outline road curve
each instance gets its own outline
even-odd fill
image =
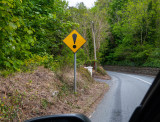
[[[108,71],[108,73],[112,78],[113,79],[106,81],[108,80],[95,79],[98,81],[102,82],[106,82],[110,87],[109,91],[106,93],[103,99],[97,107],[95,111],[90,117],[91,121],[94,122],[128,122],[130,117],[132,114],[136,106],[138,106],[142,100],[147,91],[152,83],[154,79],[154,77],[149,76],[135,75],[131,74],[127,74],[115,72]]]

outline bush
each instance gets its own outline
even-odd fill
[[[94,67],[95,63],[95,62],[99,62],[96,60],[87,60],[85,63],[86,66],[90,66]]]
[[[143,65],[143,66],[152,67],[160,67],[160,48],[155,48],[154,50],[150,55],[147,60]]]
[[[100,66],[98,67],[97,68],[97,72],[104,76],[105,75],[107,75],[106,71]]]
[[[89,59],[88,56],[83,49],[79,49],[77,53],[77,66],[84,65],[87,60]]]

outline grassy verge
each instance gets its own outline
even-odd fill
[[[107,80],[110,80],[111,78],[107,73],[107,71],[103,69],[103,67],[102,66],[98,66],[97,69],[97,73],[94,69],[93,72],[93,77],[96,78]]]

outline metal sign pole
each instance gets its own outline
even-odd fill
[[[76,95],[76,53],[74,53],[74,92]]]

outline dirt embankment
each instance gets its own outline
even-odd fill
[[[69,68],[64,69],[62,72],[55,73],[49,70],[42,67],[38,67],[37,69],[31,72],[25,73],[17,73],[13,76],[10,76],[7,78],[0,77],[0,121],[23,121],[30,118],[35,117],[47,115],[57,114],[72,113],[82,113],[89,116],[95,108],[97,104],[101,99],[108,88],[107,84],[103,83],[96,82],[92,77],[91,79],[89,72],[83,68],[79,68],[77,74],[77,94],[73,94],[73,70]]]

